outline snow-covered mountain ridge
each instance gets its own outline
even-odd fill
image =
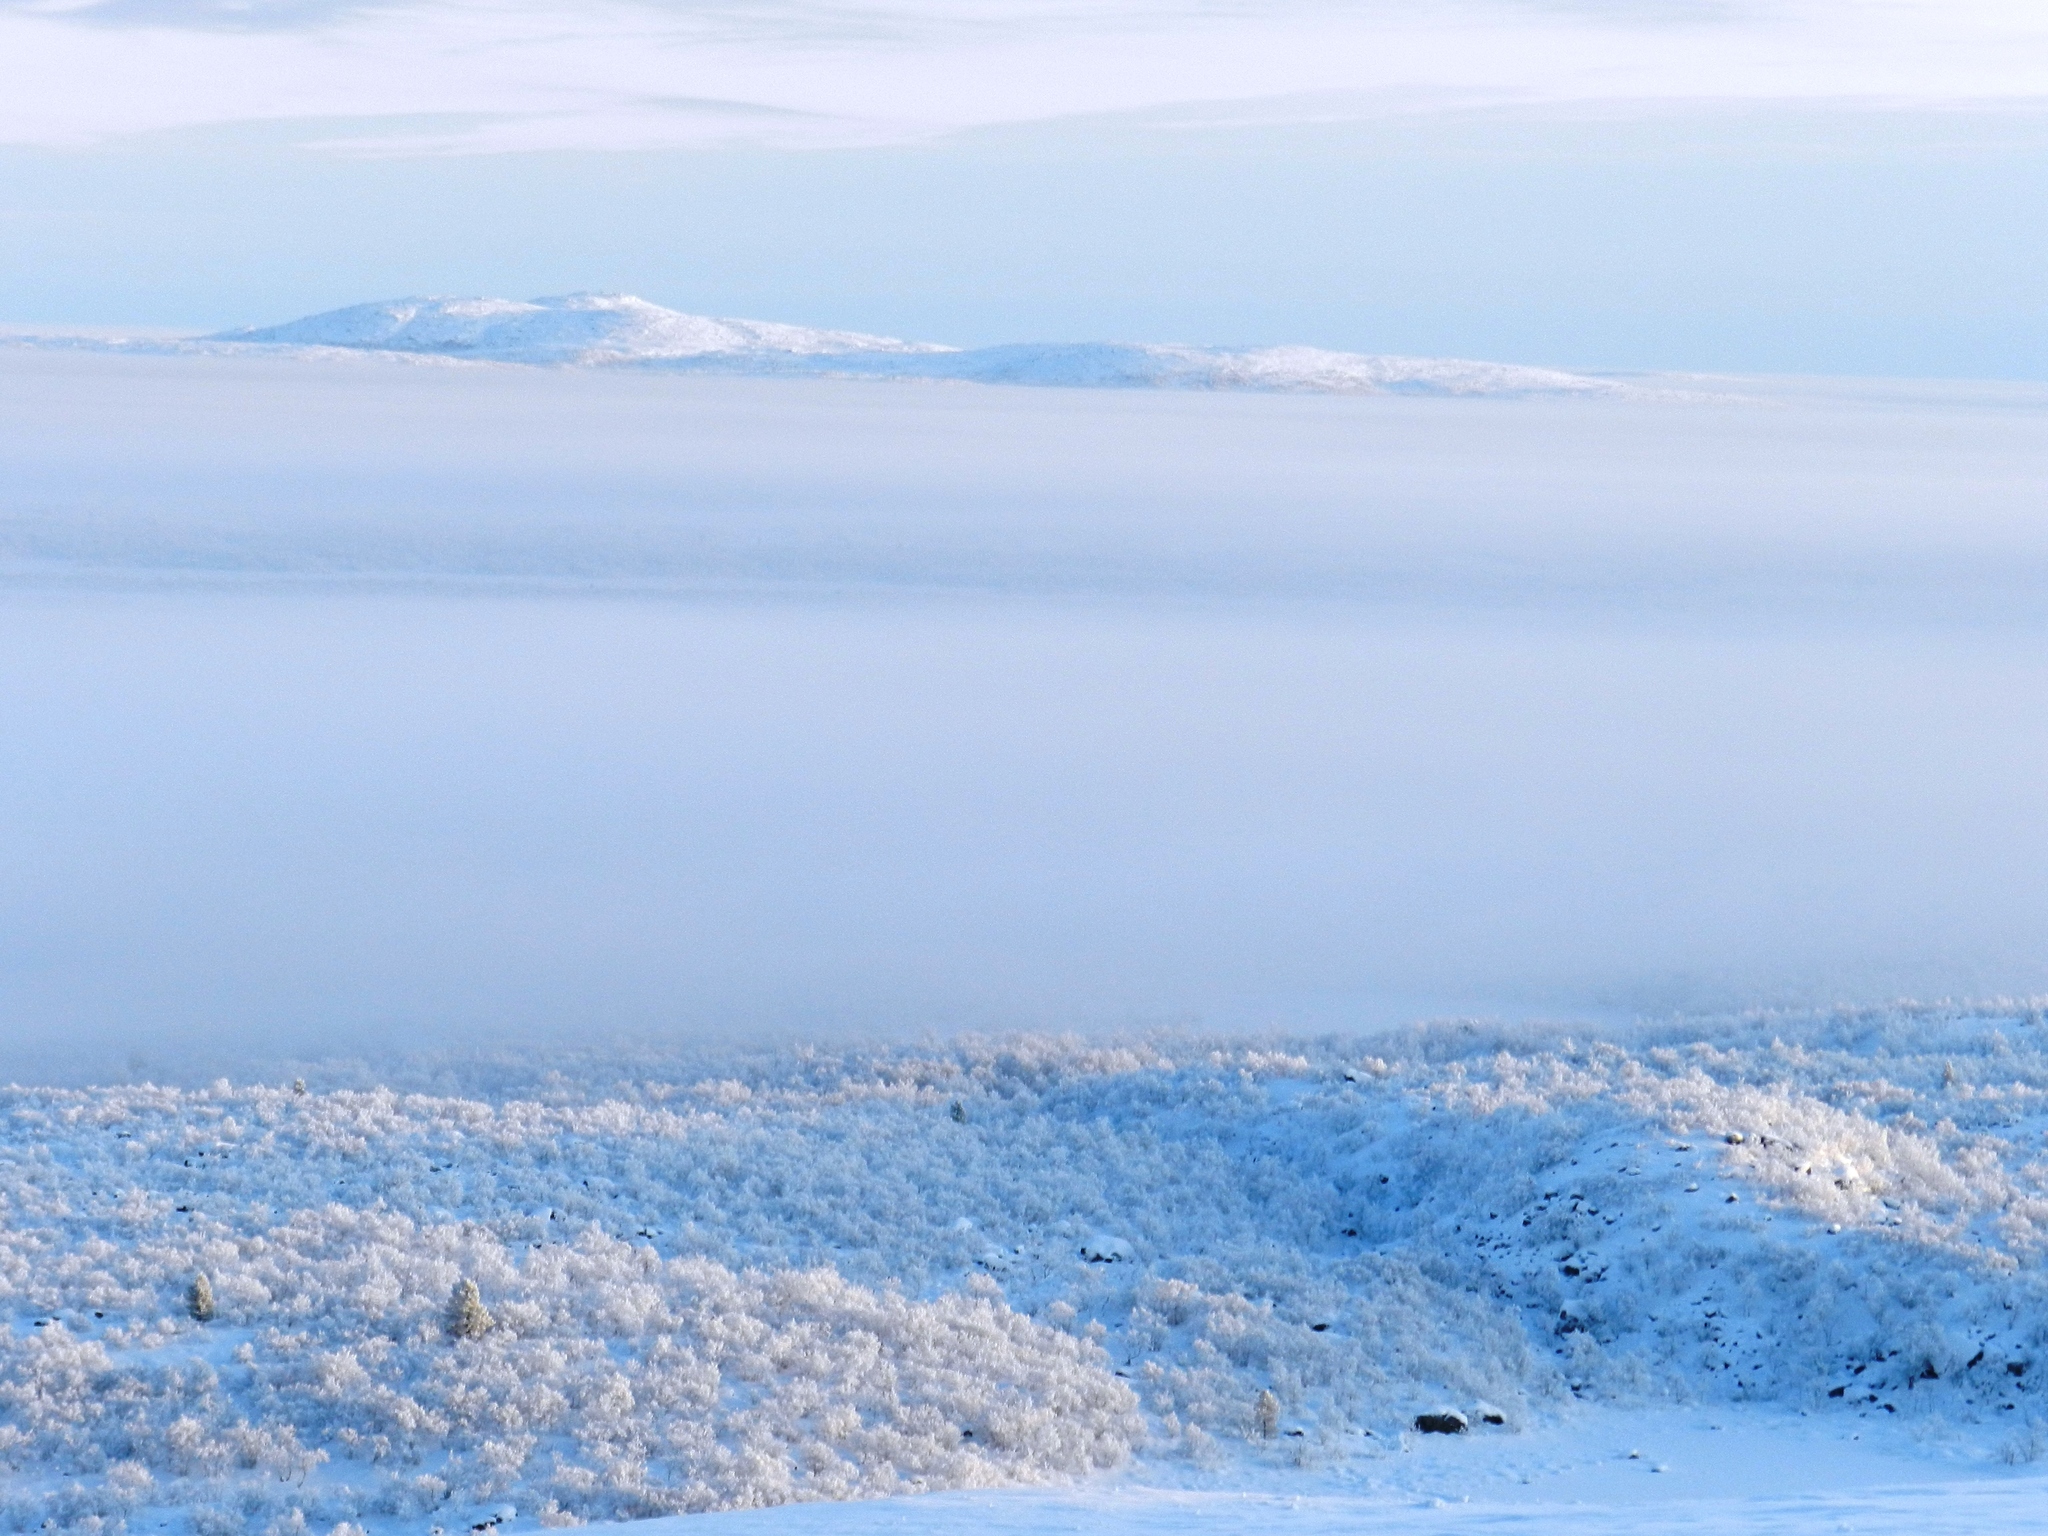
[[[972,349],[851,332],[681,313],[630,296],[580,294],[521,301],[486,298],[410,298],[351,306],[273,326],[236,329],[202,339],[203,345],[291,349],[336,349],[531,365],[630,366],[748,374],[804,374],[1074,387],[1258,390],[1356,394],[1517,395],[1602,395],[1624,390],[1612,381],[1557,370],[1478,361],[1355,354],[1302,346],[1240,348],[1144,343],[1022,343]]]

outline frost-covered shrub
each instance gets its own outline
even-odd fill
[[[2039,1420],[2031,1419],[1999,1444],[1999,1457],[2005,1464],[2015,1466],[2030,1465],[2039,1461],[2048,1453],[2048,1429]]]

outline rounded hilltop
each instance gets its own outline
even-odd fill
[[[217,334],[209,340],[308,347],[328,347],[451,355],[521,363],[595,364],[751,354],[812,356],[867,352],[916,353],[948,350],[939,346],[853,332],[682,313],[630,295],[580,293],[524,300],[477,297],[409,297],[350,306],[267,327],[248,327]]]

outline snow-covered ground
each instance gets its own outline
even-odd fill
[[[1581,1418],[1540,1445],[1517,1446],[1520,1457],[1462,1447],[1415,1459],[1414,1491],[1338,1491],[1311,1477],[1296,1477],[1292,1489],[1190,1493],[1138,1484],[1066,1492],[1012,1491],[940,1495],[853,1506],[790,1505],[764,1512],[691,1517],[688,1529],[721,1536],[809,1536],[815,1532],[906,1536],[1273,1536],[1320,1536],[1369,1530],[1429,1536],[1484,1532],[1529,1536],[1803,1536],[1850,1531],[1872,1536],[1995,1536],[2038,1530],[2048,1479],[2027,1471],[1969,1475],[1922,1458],[1916,1447],[1860,1441],[1773,1414],[1632,1414]],[[668,1522],[645,1522],[635,1533],[674,1532]],[[1689,1476],[1655,1476],[1679,1471],[1688,1452],[1698,1459]]]
[[[1413,1440],[1400,1455],[1321,1476],[1300,1470],[1265,1476],[1240,1472],[1233,1486],[1194,1490],[1138,1474],[1097,1481],[1082,1489],[965,1492],[848,1506],[787,1505],[768,1511],[691,1517],[689,1529],[719,1536],[809,1536],[815,1532],[909,1536],[1269,1536],[1313,1536],[1369,1530],[1432,1536],[1494,1531],[1519,1536],[1749,1536],[1819,1536],[1847,1530],[1870,1536],[2003,1536],[2038,1529],[2048,1480],[2032,1467],[1984,1466],[1897,1432],[1845,1426],[1772,1409],[1633,1409],[1583,1412],[1538,1431],[1484,1441]],[[674,1532],[665,1521],[635,1525],[636,1536]]]

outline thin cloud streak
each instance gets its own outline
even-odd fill
[[[798,147],[911,141],[979,127],[1208,103],[1260,107],[1261,121],[1365,117],[1456,107],[1596,101],[1851,101],[1923,106],[2048,99],[2048,15],[2007,3],[1667,7],[1514,5],[1340,7],[1312,2],[1258,9],[1184,3],[786,6],[442,4],[360,8],[318,0],[239,6],[113,0],[68,10],[18,6],[0,14],[0,143],[60,145],[183,127],[261,120],[354,119],[373,125],[343,142],[401,153],[668,148],[738,141]],[[417,119],[430,115],[475,121],[422,136]]]

